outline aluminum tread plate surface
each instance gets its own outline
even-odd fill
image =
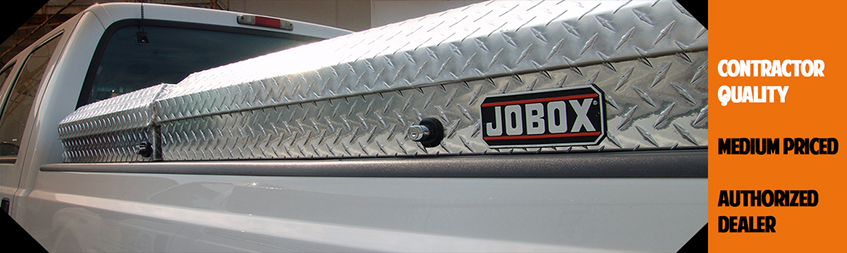
[[[483,3],[386,26],[194,74],[181,82],[172,93],[155,103],[166,109],[156,116],[162,127],[164,160],[211,160],[289,158],[319,158],[544,152],[661,149],[707,146],[707,81],[705,76],[707,31],[675,3],[670,1],[630,2],[551,2],[510,1]],[[608,137],[598,146],[503,149],[489,149],[481,139],[478,107],[485,95],[589,84],[594,83],[607,92]],[[406,138],[404,131],[424,117],[437,117],[446,127],[446,138],[438,147],[427,148]],[[290,57],[307,62],[283,61]]]
[[[61,121],[58,127],[58,136],[63,146],[63,161],[68,162],[124,162],[149,161],[153,159],[136,154],[136,146],[144,142],[153,143],[157,142],[153,119],[155,112],[152,104],[155,99],[168,91],[170,84],[161,84],[112,98],[96,102],[79,108]]]
[[[171,86],[170,84],[161,84],[146,88],[112,98],[103,100],[80,107],[61,121],[58,127],[58,138],[65,139],[114,132],[131,129],[146,127],[152,124],[154,112],[152,106],[153,101],[164,93],[166,93]]]
[[[154,125],[161,128],[161,154],[164,161],[200,160],[372,157],[429,155],[597,151],[689,148],[707,146],[707,51],[708,31],[674,1],[499,1],[485,2],[380,27],[290,49],[192,74],[177,84],[162,88],[146,106],[120,108],[118,98],[106,100],[114,106],[94,112],[74,112],[60,128],[60,136],[67,145],[90,145],[66,147],[66,160],[107,162],[135,161],[127,146],[115,147],[103,144],[103,140],[135,140],[130,128]],[[489,149],[481,139],[479,105],[486,95],[569,87],[594,83],[606,93],[607,136],[598,146]],[[437,117],[445,127],[446,136],[440,145],[429,149],[405,137],[406,129],[425,117]],[[138,90],[133,96],[149,98],[149,94]]]
[[[708,84],[707,77],[701,73],[707,62],[707,50],[658,57],[515,75],[323,100],[162,122],[164,160],[218,160],[241,159],[377,157],[431,155],[599,151],[692,148],[707,146],[707,102]],[[489,149],[481,138],[479,108],[485,94],[495,94],[584,85],[592,82],[606,92],[608,130],[606,139],[596,146]],[[423,117],[436,117],[446,126],[445,138],[438,147],[427,148],[407,138],[405,132],[408,127],[418,123]]]
[[[671,1],[495,1],[480,3],[343,36],[195,73],[178,83],[171,92],[155,102],[160,111],[156,116],[157,122],[339,97],[389,91],[549,69],[575,67],[670,54],[682,51],[706,50],[707,44],[707,30],[677,4]]]
[[[152,161],[155,159],[148,157],[144,157],[136,153],[136,146],[142,142],[149,142],[155,139],[153,130],[148,128],[135,128],[137,129],[121,130],[107,133],[64,139],[61,140],[63,147],[63,162],[74,163],[122,162],[131,162]]]

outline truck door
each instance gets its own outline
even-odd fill
[[[26,145],[24,133],[28,125],[35,122],[28,122],[31,116],[36,114],[31,112],[34,99],[39,88],[42,84],[42,80],[51,58],[62,36],[56,36],[32,51],[27,56],[16,76],[12,76],[11,65],[2,71],[2,77],[4,85],[2,90],[6,92],[0,116],[0,187],[3,203],[3,211],[11,214],[11,203],[15,200],[14,195],[19,186],[24,161],[21,159],[26,151]],[[12,87],[6,88],[4,83],[10,83]]]

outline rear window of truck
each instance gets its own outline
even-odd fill
[[[316,38],[242,28],[221,27],[151,20],[145,20],[142,27],[138,21],[131,20],[115,23],[108,29],[101,40],[89,69],[77,107],[94,102],[162,83],[176,83],[195,72],[317,41]],[[141,43],[137,34],[143,30],[146,35],[147,43]]]

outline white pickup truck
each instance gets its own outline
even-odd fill
[[[93,5],[28,47],[0,69],[0,127],[3,209],[47,250],[98,252],[180,251],[676,251],[707,222],[707,79],[705,74],[708,32],[673,1],[582,2],[506,1],[482,3],[356,33],[320,25],[231,12],[153,4],[121,3]],[[128,129],[122,106],[140,102],[141,120],[145,135],[122,136]]]

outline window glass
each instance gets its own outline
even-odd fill
[[[51,57],[56,48],[59,41],[58,36],[35,50],[29,55],[20,71],[16,81],[7,97],[0,119],[0,154],[3,158],[16,157],[18,152],[26,123],[33,103],[34,97],[41,83],[42,78]],[[12,161],[5,158],[3,161]]]
[[[144,26],[148,39],[148,43],[139,43],[137,33],[141,30],[136,26],[126,26],[116,30],[110,37],[97,67],[89,71],[96,71],[91,85],[86,85],[91,89],[83,91],[79,106],[133,91],[162,83],[177,83],[192,73],[308,43],[317,40],[312,38],[288,36],[284,38],[205,30],[168,27]]]

